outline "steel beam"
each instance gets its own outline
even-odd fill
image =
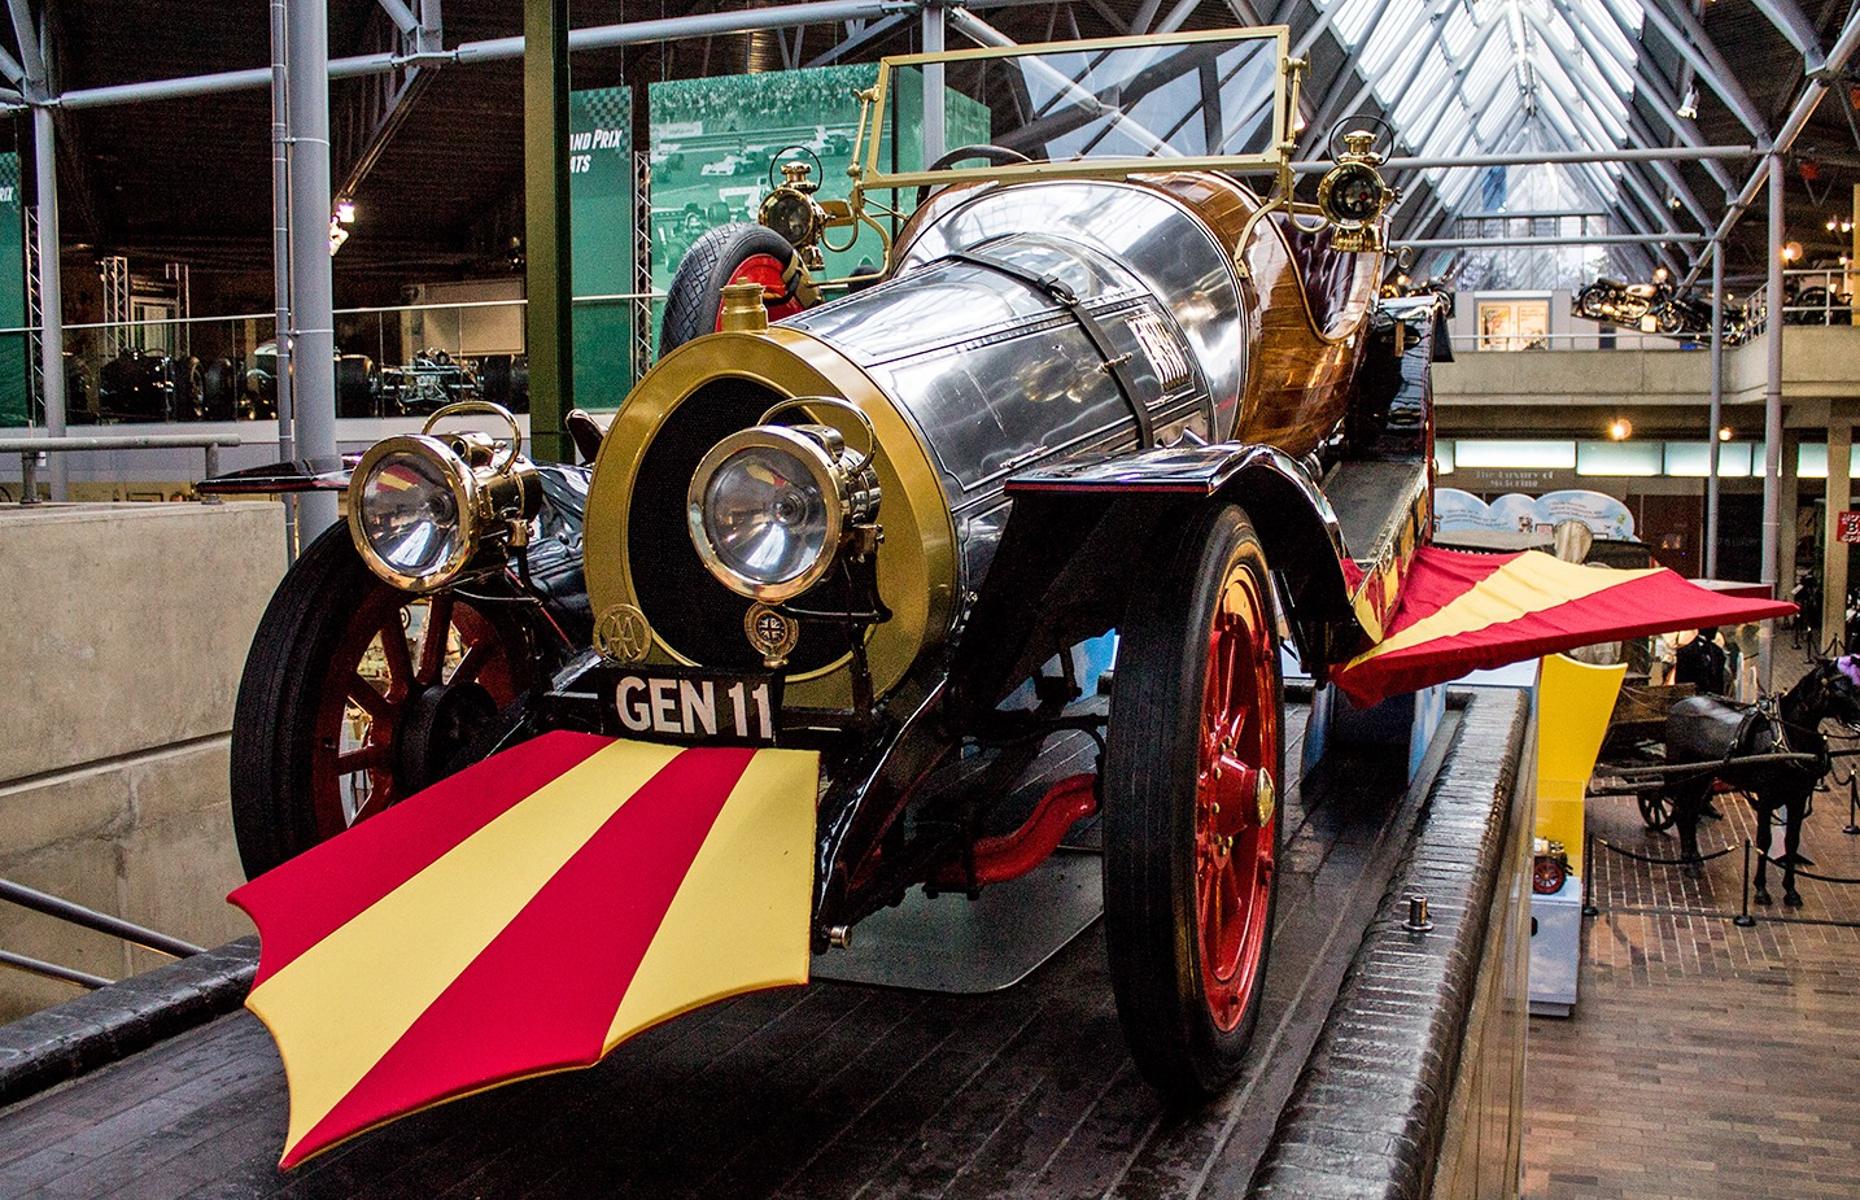
[[[308,458],[331,458],[338,453],[335,420],[335,359],[332,280],[329,235],[332,196],[330,167],[328,33],[326,0],[287,0],[287,73],[290,132],[290,270],[293,397],[297,453]],[[338,520],[338,507],[334,493],[308,492],[299,496],[300,536],[304,545]]]
[[[524,0],[524,146],[526,291],[526,349],[530,364],[531,453],[542,461],[570,461],[562,418],[573,407],[571,318],[572,314],[568,178],[568,0]]]
[[[1795,48],[1804,58],[1806,72],[1811,73],[1820,68],[1823,58],[1816,29],[1809,21],[1794,0],[1752,0],[1752,4]]]
[[[1768,140],[1768,128],[1755,105],[1737,82],[1735,74],[1689,8],[1685,4],[1669,7],[1668,0],[1643,0],[1641,7],[1644,14],[1722,100],[1745,127],[1759,139]]]
[[[1812,77],[1777,134],[1772,147],[1777,154],[1787,153],[1829,90],[1829,80],[1839,75],[1860,47],[1860,10],[1849,16],[1829,53],[1823,69]],[[1758,166],[1729,208],[1715,233],[1715,240],[1723,240],[1754,201],[1768,174],[1768,161]],[[1694,263],[1682,282],[1682,289],[1696,281],[1703,258]]]
[[[1718,432],[1723,421],[1724,346],[1723,337],[1724,315],[1724,244],[1715,241],[1711,247],[1712,263],[1712,303],[1713,325],[1710,349],[1710,398],[1708,432],[1708,468],[1706,502],[1704,574],[1708,578],[1717,578],[1718,564],[1720,493],[1720,441]]]
[[[1742,159],[1755,157],[1762,152],[1750,145],[1715,145],[1700,147],[1624,147],[1569,150],[1535,150],[1504,153],[1436,156],[1393,156],[1382,165],[1387,170],[1473,168],[1503,165],[1539,165],[1585,163],[1623,163],[1657,161],[1692,161],[1699,158]],[[1333,161],[1321,159],[1306,159],[1292,163],[1293,171],[1302,174],[1322,174],[1335,166]]]
[[[863,27],[805,63],[808,68],[829,65],[857,52],[887,35],[908,21],[910,13],[895,13],[881,19],[865,23]]]
[[[1782,395],[1782,351],[1784,292],[1782,253],[1785,226],[1786,176],[1783,157],[1779,151],[1768,156],[1768,237],[1766,346],[1765,421],[1765,462],[1760,579],[1775,595],[1779,572],[1780,528],[1780,474],[1783,434]],[[1768,693],[1773,681],[1773,622],[1763,622],[1759,638],[1759,686]]]
[[[1653,232],[1630,234],[1597,234],[1462,238],[1395,239],[1397,244],[1417,249],[1477,248],[1515,246],[1570,246],[1653,245],[1702,242],[1708,240],[1708,234]],[[1489,214],[1469,215],[1464,219],[1497,218],[1506,214]]]
[[[574,30],[569,36],[570,51],[602,49],[638,44],[816,24],[833,24],[852,19],[875,19],[918,10],[918,0],[813,0],[807,3],[625,23]],[[79,89],[63,93],[53,103],[70,110],[144,101],[175,99],[268,86],[270,69],[261,67],[162,80]],[[411,63],[508,61],[523,56],[523,37],[517,36],[462,43],[453,49],[417,52],[413,54],[377,53],[328,61],[329,78],[352,78],[389,72]]]
[[[52,110],[38,105],[32,109],[38,214],[38,236],[36,250],[40,290],[40,366],[45,426],[50,438],[63,438],[67,424],[62,312],[61,245],[56,165],[56,145]],[[68,498],[65,455],[53,455],[49,464],[51,498],[57,502]]]
[[[378,0],[379,5],[388,15],[403,36],[412,36],[420,29],[420,21],[403,0]]]
[[[20,62],[25,80],[41,88],[41,94],[49,91],[45,60],[30,9],[29,0],[7,0],[7,7],[20,52]]]
[[[922,162],[925,169],[942,157],[946,149],[945,67],[939,63],[925,64],[922,73]],[[932,0],[924,5],[921,15],[921,43],[923,51],[928,54],[940,53],[946,48],[946,10],[940,0]]]
[[[273,249],[274,267],[274,340],[276,349],[274,391],[278,429],[279,459],[287,461],[295,458],[291,321],[289,128],[287,58],[288,33],[287,0],[270,0],[270,32],[272,59],[271,120]],[[286,562],[295,561],[298,542],[296,497],[286,496]]]

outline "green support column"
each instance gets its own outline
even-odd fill
[[[572,287],[569,252],[568,136],[569,120],[568,0],[524,0],[524,165],[525,181],[526,341],[529,364],[531,454],[539,461],[566,461],[569,457],[567,440],[562,428],[563,414],[573,407],[571,356]]]

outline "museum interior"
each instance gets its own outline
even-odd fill
[[[1860,576],[1860,331],[1860,0],[0,0],[0,583],[17,609],[0,634],[11,734],[0,740],[0,1197],[1173,1197],[1695,1200],[1860,1196]]]

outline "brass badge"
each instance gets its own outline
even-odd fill
[[[1256,787],[1256,801],[1260,825],[1263,829],[1269,825],[1276,805],[1276,794],[1273,780],[1269,770],[1262,766],[1258,771],[1258,777]]]
[[[744,619],[744,629],[748,642],[762,657],[766,666],[775,668],[783,665],[798,643],[800,629],[797,621],[764,603],[756,603],[749,608]]]
[[[605,659],[621,664],[639,663],[645,660],[651,648],[651,630],[646,618],[639,608],[626,604],[618,604],[609,607],[602,612],[594,628],[594,646]]]

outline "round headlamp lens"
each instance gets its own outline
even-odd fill
[[[399,450],[382,456],[363,480],[358,499],[361,532],[376,556],[393,571],[412,578],[424,578],[439,572],[456,559],[461,544],[462,522],[453,488],[441,464],[428,456]]]
[[[704,533],[719,563],[727,570],[759,586],[777,585],[801,577],[832,549],[828,544],[830,521],[827,499],[810,468],[796,453],[774,446],[751,446],[738,451],[719,464],[704,489],[702,516]]]

